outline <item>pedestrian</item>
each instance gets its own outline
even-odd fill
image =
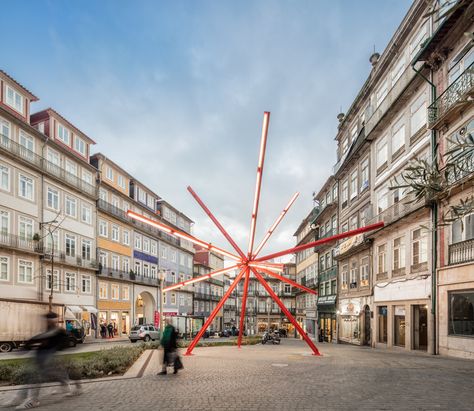
[[[69,338],[65,329],[59,327],[57,321],[58,317],[56,313],[51,312],[46,315],[46,332],[37,335],[25,343],[25,348],[30,349],[36,349],[34,359],[35,375],[31,382],[40,383],[32,388],[18,391],[17,396],[9,406],[17,405],[16,409],[26,409],[35,408],[40,405],[39,398],[41,383],[59,381],[61,386],[59,393],[69,396],[80,395],[82,391],[80,383],[76,382],[74,389],[71,389],[71,382],[67,371],[60,361],[55,361],[55,356],[58,351],[68,346]]]
[[[107,328],[104,322],[103,321],[100,325],[100,334],[103,339],[105,339],[107,336]]]
[[[173,364],[174,368],[174,374],[177,374],[178,370],[183,368],[182,362],[179,356],[177,349],[177,332],[175,328],[171,323],[169,319],[166,319],[166,325],[160,342],[163,348],[163,360],[162,371],[158,375],[167,375],[167,367]]]
[[[110,322],[107,327],[108,333],[109,338],[113,338],[113,333],[114,327],[112,323],[113,322]]]

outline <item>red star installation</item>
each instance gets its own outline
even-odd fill
[[[127,214],[132,218],[154,227],[168,234],[184,239],[223,256],[236,262],[232,266],[214,271],[208,274],[177,283],[163,288],[163,292],[181,288],[238,269],[238,274],[234,280],[187,349],[186,355],[190,355],[208,327],[212,322],[240,281],[244,278],[243,294],[241,304],[241,310],[239,332],[237,346],[241,347],[248,292],[249,281],[251,274],[259,281],[271,297],[277,304],[312,350],[314,355],[320,355],[316,346],[268,284],[265,278],[267,276],[273,277],[292,286],[303,290],[308,293],[317,295],[317,291],[306,287],[279,274],[283,269],[283,264],[276,264],[269,261],[279,257],[291,254],[323,244],[328,243],[383,227],[383,222],[374,224],[301,245],[258,258],[260,252],[300,193],[295,193],[268,231],[258,246],[254,248],[255,231],[258,213],[269,122],[271,112],[265,112],[264,114],[259,155],[253,208],[251,217],[249,241],[247,253],[244,253],[192,188],[188,186],[188,190],[233,248],[235,254],[207,242],[201,240],[187,233],[180,231],[161,222],[155,221],[129,210]]]

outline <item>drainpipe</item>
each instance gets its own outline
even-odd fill
[[[430,328],[432,331],[430,336],[428,336],[429,340],[428,349],[429,349],[429,353],[434,355],[438,353],[437,344],[436,314],[437,306],[437,270],[438,226],[438,202],[434,201],[431,206],[432,211],[431,215],[432,229],[432,250],[431,295],[431,315],[428,316],[428,322],[431,326]],[[432,82],[433,76],[433,70],[430,69],[430,79],[421,73],[421,69],[417,70],[415,67],[415,61],[412,64],[412,69],[424,80],[430,85],[431,91],[431,104],[435,102],[437,97],[436,88],[435,84]],[[431,153],[433,161],[436,158],[437,134],[435,129],[431,129]]]

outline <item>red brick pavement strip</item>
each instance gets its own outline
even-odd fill
[[[408,354],[404,352],[378,350],[344,345],[324,344],[320,346],[323,357],[308,356],[308,349],[301,341],[284,339],[281,346],[246,346],[239,350],[234,347],[213,347],[196,349],[194,356],[184,358],[185,369],[177,375],[157,376],[148,372],[141,378],[96,382],[84,385],[84,394],[80,397],[52,400],[47,388],[43,394],[41,409],[56,410],[157,410],[179,409],[188,410],[388,410],[472,410],[474,398],[474,361]],[[154,359],[149,366],[159,368]],[[3,393],[6,398],[11,393]]]

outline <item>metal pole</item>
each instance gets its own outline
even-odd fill
[[[239,328],[238,341],[238,348],[242,347],[241,346],[242,337],[244,330],[244,319],[246,315],[245,316],[247,298],[248,294],[248,289],[250,273],[249,269],[247,267],[245,274],[245,278],[243,294],[242,302],[241,307],[241,312]]]
[[[270,317],[271,301],[269,297],[267,300],[267,313],[268,317],[267,324],[267,331],[269,334],[270,330]]]
[[[159,315],[159,321],[160,339],[162,338],[163,332],[163,323],[164,319],[163,310],[163,297],[164,275],[163,271],[160,271],[160,282],[159,303],[160,308]]]

